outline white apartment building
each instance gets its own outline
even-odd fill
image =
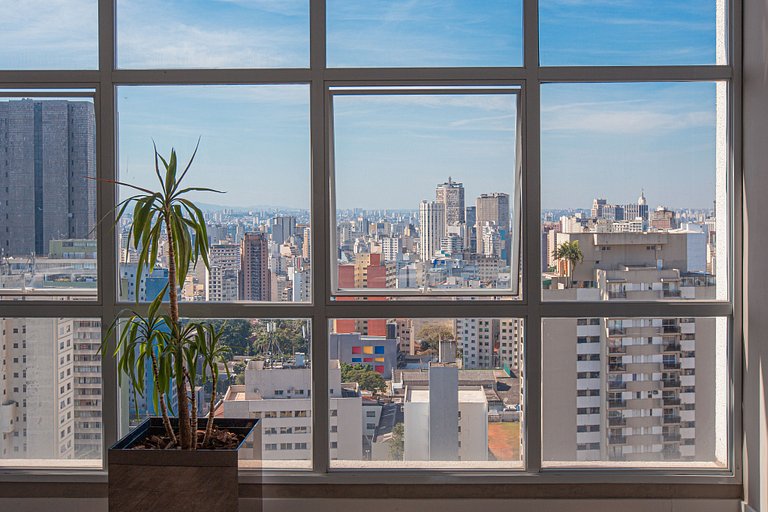
[[[245,371],[245,384],[230,386],[223,401],[223,417],[234,418],[261,418],[261,453],[263,461],[295,460],[311,460],[311,369],[307,367],[268,367],[262,360],[251,360]],[[330,402],[330,454],[332,459],[358,460],[362,458],[363,435],[362,426],[362,404],[360,396],[349,396],[342,390],[340,365],[338,360],[331,360],[329,370]]]
[[[238,277],[241,259],[239,245],[219,243],[211,245],[209,255],[210,268],[206,270],[205,287],[206,301],[227,302],[238,300]]]
[[[458,369],[455,365],[438,363],[430,366],[428,387],[410,387],[405,390],[404,415],[404,461],[481,461],[488,460],[488,405],[485,392],[481,386],[473,387],[459,387]]]
[[[94,320],[0,318],[0,345],[3,363],[0,367],[2,396],[0,403],[0,457],[7,459],[54,459],[99,458],[101,453],[101,365],[98,351],[101,333],[99,321]]]
[[[445,234],[445,207],[443,203],[434,201],[429,201],[423,200],[419,206],[420,240],[420,256],[422,261],[430,261],[440,249],[440,243]]]

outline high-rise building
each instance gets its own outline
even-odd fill
[[[246,232],[243,237],[240,251],[241,261],[239,279],[239,295],[241,300],[252,301],[270,301],[270,272],[268,266],[268,241],[266,236],[260,233]]]
[[[432,259],[440,248],[440,243],[445,234],[445,207],[443,203],[435,201],[428,201],[424,200],[420,202],[419,211],[420,233],[420,256],[423,261],[428,261]]]
[[[50,239],[93,238],[92,230],[96,221],[96,188],[93,179],[96,174],[94,104],[84,101],[46,100],[24,100],[0,102],[0,155],[0,176],[5,176],[5,186],[0,188],[0,204],[4,205],[4,215],[0,217],[0,253],[11,256],[36,254],[42,256],[48,254]]]
[[[465,207],[464,188],[462,183],[455,182],[449,177],[448,182],[438,185],[436,189],[436,201],[444,204],[445,216],[445,226],[451,226],[455,224],[465,222]]]
[[[2,318],[0,322],[0,353],[5,363],[0,368],[0,387],[3,397],[0,407],[0,455],[4,458],[70,459],[77,458],[100,458],[102,443],[102,402],[101,357],[98,353],[101,343],[101,330],[99,320],[52,318]]]
[[[225,244],[215,244],[210,247],[210,253],[209,258],[210,268],[206,269],[206,301],[224,302],[233,301],[238,299],[239,288],[238,281],[241,261],[240,254],[240,246],[233,244]]]
[[[492,193],[490,194],[483,194],[477,198],[476,205],[476,218],[477,250],[478,254],[484,254],[486,253],[482,236],[484,226],[496,226],[501,231],[502,239],[508,241],[509,239],[508,232],[510,228],[510,210],[509,195],[505,193]]]
[[[295,234],[296,230],[296,218],[292,216],[279,216],[271,219],[270,222],[270,228],[272,236],[272,240],[278,245],[282,244]]]

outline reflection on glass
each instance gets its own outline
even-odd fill
[[[199,138],[199,150],[185,180],[187,185],[215,188],[225,193],[198,193],[191,196],[205,213],[210,244],[210,270],[200,260],[190,272],[180,295],[183,301],[233,302],[241,301],[308,302],[311,295],[309,184],[309,103],[307,86],[286,86],[120,87],[119,92],[120,180],[146,187],[156,187],[152,146],[154,139],[161,154],[168,155],[172,146],[185,167]],[[120,300],[152,300],[167,280],[166,254],[160,255],[153,271],[137,277],[136,248],[127,243],[130,218],[128,214],[120,228]],[[130,191],[124,188],[121,192],[125,198]]]
[[[367,0],[351,2],[346,0],[329,0],[327,8],[328,28],[328,64],[335,67],[501,66],[520,66],[522,62],[522,0],[443,0],[439,2],[415,2],[403,0]]]
[[[97,278],[97,245],[94,229],[96,225],[96,153],[95,117],[93,101],[86,98],[67,99],[49,98],[3,98],[0,91],[0,155],[0,199],[3,209],[0,219],[0,300],[35,300],[44,299],[79,300],[96,298]]]
[[[673,2],[662,0],[648,0],[639,2],[609,1],[584,2],[569,0],[540,0],[539,7],[541,64],[546,66],[599,65],[690,65],[724,63],[724,35],[725,3],[714,0],[678,0]]]
[[[266,68],[309,67],[309,2],[305,0],[261,0],[214,2],[199,0],[122,0],[117,2],[117,48],[118,66],[122,68]]]
[[[722,109],[721,84],[704,83],[641,84],[563,84],[542,86],[542,283],[544,300],[622,301],[631,300],[711,300],[727,298],[728,233],[724,128],[717,120]]]
[[[517,284],[517,223],[515,219],[517,189],[516,176],[516,152],[517,94],[508,94],[388,94],[336,95],[333,100],[334,165],[336,210],[336,239],[338,248],[337,287],[341,290],[378,289],[382,294],[386,288],[419,293],[460,291],[470,289],[515,289]]]
[[[96,69],[98,65],[98,0],[26,0],[2,3],[3,13],[0,19],[0,69],[32,70],[63,69]]]
[[[101,339],[100,321],[95,319],[50,318],[0,318],[2,358],[0,388],[3,392],[0,404],[0,466],[28,466],[101,467],[102,440],[102,385],[100,345]]]
[[[588,318],[546,319],[543,323],[543,460],[549,465],[584,465],[603,463],[643,467],[670,465],[722,467],[726,463],[727,369],[727,318],[629,318]]]
[[[429,319],[396,318],[392,319],[334,319],[329,339],[330,393],[329,431],[331,466],[346,468],[387,467],[515,467],[520,464],[521,432],[521,406],[520,383],[523,355],[523,325],[521,319],[485,318]]]

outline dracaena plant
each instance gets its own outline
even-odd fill
[[[197,147],[184,170],[178,175],[176,151],[172,149],[167,161],[154,147],[155,171],[159,184],[157,191],[118,181],[110,182],[132,189],[135,193],[116,206],[116,225],[129,210],[132,214],[127,243],[138,253],[136,280],[137,291],[144,271],[152,272],[162,251],[167,260],[168,276],[166,285],[153,299],[144,316],[131,309],[129,318],[112,323],[105,339],[109,340],[112,332],[119,326],[121,330],[113,352],[118,362],[120,379],[127,378],[135,393],[142,396],[146,395],[145,372],[149,366],[153,382],[151,396],[155,411],[160,411],[168,440],[167,446],[190,450],[198,448],[196,385],[212,379],[214,387],[202,447],[208,443],[212,431],[215,400],[215,386],[219,374],[218,365],[226,362],[228,349],[220,344],[221,332],[206,322],[180,321],[177,290],[183,286],[189,270],[199,259],[209,269],[207,229],[203,213],[188,197],[191,192],[222,193],[211,188],[182,186],[197,152]],[[169,398],[174,390],[178,399],[178,430],[174,429],[170,420]],[[163,301],[167,293],[168,303]]]

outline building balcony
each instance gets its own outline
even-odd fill
[[[667,425],[670,424],[679,424],[681,421],[681,417],[677,415],[666,415],[664,416],[663,417],[663,424]]]
[[[643,381],[627,381],[626,384],[627,384],[626,389],[629,391],[636,392],[653,391],[661,389],[662,385],[662,382],[658,380],[647,380]]]
[[[662,346],[663,348],[663,352],[677,352],[681,351],[681,345],[678,343],[663,343]]]
[[[671,388],[677,388],[681,387],[681,383],[680,379],[663,379],[662,382],[662,387],[666,389]]]
[[[623,390],[627,388],[627,382],[621,381],[610,381],[609,380],[608,385],[609,390]]]
[[[661,407],[661,400],[657,398],[644,398],[640,399],[632,399],[626,400],[627,408],[643,410],[644,409],[652,409]]]
[[[614,427],[625,426],[627,423],[627,419],[623,417],[609,417],[608,420],[608,424],[610,427]]]
[[[672,433],[668,434],[663,434],[663,442],[666,443],[673,443],[681,441],[681,435],[678,433]]]
[[[609,436],[608,439],[609,444],[626,444],[626,436],[622,435],[618,435],[616,436]]]
[[[608,402],[608,407],[611,408],[625,408],[627,404],[626,400],[620,399],[609,399]]]
[[[626,366],[622,363],[612,363],[608,365],[609,367],[609,371],[612,372],[626,372]]]
[[[670,363],[664,362],[663,365],[663,369],[666,370],[678,370],[682,367],[681,366],[680,362]]]
[[[644,428],[657,426],[661,425],[661,416],[638,416],[636,417],[630,417],[626,418],[626,426],[633,428]]]
[[[673,398],[663,398],[663,404],[665,407],[668,406],[677,406],[681,405],[681,399],[677,397]]]

